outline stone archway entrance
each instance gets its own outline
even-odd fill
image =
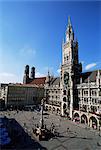
[[[87,116],[84,114],[81,116],[81,123],[87,124],[88,122]]]
[[[75,113],[73,117],[75,118],[76,117],[80,117],[78,113]]]
[[[98,125],[97,123],[97,119],[93,116],[91,118],[90,116],[89,123],[90,127],[95,128],[93,129],[97,129]]]
[[[80,122],[80,117],[78,113],[75,113],[73,117],[73,122],[81,123]]]

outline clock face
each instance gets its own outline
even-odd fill
[[[69,74],[70,73],[66,72],[64,74],[64,81],[65,85],[67,85],[69,80]]]

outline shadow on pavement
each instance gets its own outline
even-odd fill
[[[33,150],[31,149],[36,150],[38,150],[36,149],[41,150],[47,150],[46,148],[41,146],[39,142],[34,139],[33,140],[29,134],[28,136],[28,134],[20,124],[14,119],[13,118],[11,119],[6,118],[6,125],[9,135],[10,139],[11,137],[11,142],[9,146],[5,148],[1,148],[4,149],[16,150],[14,149],[18,150],[22,150],[24,149],[28,150]]]
[[[78,135],[74,132],[69,131],[67,134],[68,135],[63,135],[63,133],[67,133],[65,132],[67,131],[63,132],[57,136],[53,137],[56,138],[70,138],[83,139],[92,140],[93,138],[86,137],[78,136],[76,136]]]

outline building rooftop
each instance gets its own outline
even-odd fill
[[[20,84],[16,83],[18,84],[8,84],[9,87],[15,86],[16,87],[24,87],[28,88],[26,87],[38,88],[42,88],[42,86],[41,85],[31,84],[27,83],[29,84],[24,84],[18,83]]]
[[[50,83],[52,85],[59,85],[60,83],[60,77],[55,77],[54,79],[53,77]]]
[[[87,83],[88,81],[89,78],[89,82],[95,82],[96,81],[96,77],[98,73],[98,70],[96,70],[94,71],[86,72],[81,74],[82,80],[83,83]],[[100,76],[101,74],[101,70],[99,70]]]
[[[29,83],[31,85],[44,85],[45,83],[46,77],[42,77],[38,78],[32,79],[34,80]]]

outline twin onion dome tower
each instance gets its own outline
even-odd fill
[[[25,84],[30,83],[34,78],[35,80],[35,67],[33,67],[31,68],[30,77],[29,74],[29,65],[26,65],[25,68],[24,72],[23,83]]]

